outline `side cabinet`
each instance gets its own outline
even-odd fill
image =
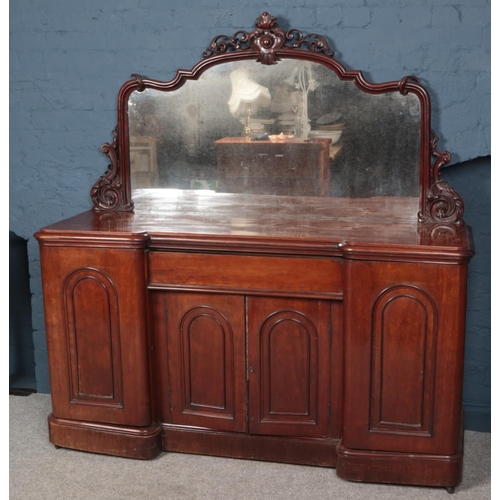
[[[49,420],[50,438],[55,445],[136,458],[151,458],[161,453],[161,429],[156,420],[150,385],[150,342],[147,325],[147,291],[145,267],[147,238],[141,234],[111,241],[64,241],[64,237],[54,238],[38,234],[41,245],[42,275],[53,412]]]
[[[338,474],[346,479],[383,481],[385,472],[388,481],[413,482],[417,476],[426,477],[426,484],[451,485],[460,483],[462,458],[462,414],[461,410],[464,340],[466,266],[458,264],[435,264],[367,262],[345,260],[346,281],[345,316],[344,427],[339,456]]]

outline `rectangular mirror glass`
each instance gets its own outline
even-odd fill
[[[375,197],[403,197],[412,199],[417,213],[419,192],[421,107],[417,95],[392,92],[373,94],[360,90],[353,81],[342,81],[333,71],[319,63],[286,59],[275,65],[267,66],[251,61],[236,61],[213,66],[204,71],[198,80],[189,80],[174,91],[145,90],[132,92],[128,104],[132,190],[144,188],[172,188],[184,190],[204,189],[224,193],[242,193],[266,195],[364,198]]]

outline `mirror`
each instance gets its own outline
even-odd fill
[[[373,215],[381,211],[391,218],[404,206],[409,218],[420,223],[462,224],[463,200],[441,177],[442,168],[451,160],[450,152],[437,150],[438,138],[430,127],[430,97],[416,76],[407,76],[398,81],[370,84],[359,70],[348,70],[337,61],[325,38],[317,33],[305,34],[294,28],[287,31],[280,28],[275,17],[265,11],[257,20],[253,31],[238,30],[233,36],[218,35],[211,41],[200,62],[190,70],[180,69],[169,83],[137,76],[122,85],[118,97],[118,122],[112,143],[103,143],[101,150],[111,160],[108,168],[92,187],[91,196],[94,212],[134,211],[134,198],[142,202],[185,192],[192,198],[217,195],[228,200],[226,193],[241,193],[239,200],[253,207],[269,201],[280,206],[280,196],[287,196],[289,205],[328,206],[330,217],[339,217],[337,207],[360,207],[354,218],[363,219],[368,212]],[[264,200],[258,196],[274,196]],[[309,215],[314,218],[315,208]]]
[[[420,189],[420,152],[421,108],[418,96],[412,93],[388,92],[376,94],[363,91],[352,81],[341,80],[335,72],[320,63],[293,59],[284,59],[273,65],[265,65],[252,61],[232,61],[210,67],[196,80],[189,80],[175,90],[165,91],[148,88],[133,91],[128,98],[128,119],[130,142],[131,190],[145,188],[205,189],[218,192],[297,196],[322,196],[360,198],[385,196],[414,197],[416,214]]]

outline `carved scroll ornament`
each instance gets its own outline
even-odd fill
[[[130,211],[134,208],[132,203],[124,204],[125,196],[118,165],[118,154],[117,137],[118,131],[116,127],[113,131],[114,138],[112,144],[106,143],[101,146],[101,151],[109,157],[111,162],[106,171],[93,186],[91,190],[91,198],[94,205],[93,210],[97,212],[113,210],[122,211]]]
[[[419,221],[437,223],[463,225],[463,220],[464,204],[462,199],[447,183],[440,175],[441,168],[451,160],[451,154],[447,151],[439,152],[436,145],[439,138],[434,131],[430,131],[432,135],[431,144],[432,155],[436,158],[432,167],[430,187],[426,197],[424,213],[419,213]]]

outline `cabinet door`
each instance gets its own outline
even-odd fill
[[[249,297],[248,302],[248,366],[249,388],[249,433],[282,435],[320,437],[329,436],[330,341],[329,337],[330,325],[330,305],[328,301],[314,300]]]
[[[168,293],[163,293],[165,308],[163,313],[166,317],[166,331],[159,331],[156,325],[157,342],[164,343],[168,354],[168,373],[169,383],[161,382],[162,387],[169,387],[170,395],[162,394],[162,400],[171,406],[171,423],[204,427],[220,430],[246,432],[246,395],[244,297],[240,296],[194,293]],[[166,362],[166,356],[159,360],[159,372],[167,375],[161,364]]]

